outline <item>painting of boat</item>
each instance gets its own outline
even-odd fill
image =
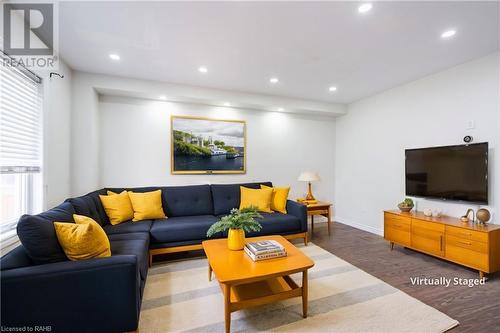
[[[171,172],[174,174],[190,174],[205,173],[209,174],[232,173],[246,173],[245,162],[246,126],[245,121],[227,120],[180,116],[171,116]]]

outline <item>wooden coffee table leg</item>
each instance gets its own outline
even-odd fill
[[[302,299],[303,313],[303,317],[306,318],[307,317],[308,305],[308,272],[309,271],[305,270],[302,275]]]
[[[212,269],[210,265],[210,263],[208,263],[208,280],[211,281],[212,275]]]
[[[225,331],[226,333],[230,333],[231,314],[230,307],[230,285],[224,284],[223,283],[224,297],[224,303],[225,323]]]

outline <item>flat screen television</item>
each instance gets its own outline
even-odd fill
[[[406,195],[409,196],[468,202],[483,204],[488,204],[488,143],[477,143],[475,144],[435,147],[405,150]]]

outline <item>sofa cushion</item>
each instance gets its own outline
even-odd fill
[[[132,205],[133,211],[133,217],[132,221],[136,222],[139,221],[155,219],[161,219],[166,217],[163,208],[162,199],[162,191],[161,189],[149,192],[138,192],[128,191],[128,196]]]
[[[196,216],[191,216],[173,217],[166,219],[156,220],[154,221],[150,231],[151,237],[151,243],[160,243],[193,240],[202,240],[206,239],[206,232],[212,224],[218,221],[218,218],[212,215],[200,215]]]
[[[1,257],[0,262],[0,269],[5,270],[24,267],[31,266],[34,264],[30,257],[28,255],[25,249],[22,245],[20,245],[8,252],[8,253]]]
[[[116,193],[120,193],[124,191],[131,191],[135,193],[142,193],[156,191],[162,189],[161,187],[155,186],[156,187],[150,186],[152,187],[145,187],[125,188],[105,188],[106,192],[109,191]],[[165,206],[165,204],[166,203],[162,202],[162,205]]]
[[[150,231],[152,222],[151,220],[146,220],[142,221],[135,222],[131,221],[124,222],[117,225],[113,225],[109,224],[103,226],[105,232],[109,235],[113,234],[128,233],[132,233],[143,232],[147,233]]]
[[[37,215],[23,215],[20,219],[17,226],[17,234],[26,251],[35,264],[41,264],[57,262],[67,260],[66,256],[58,241],[53,223],[54,221],[63,222],[73,222],[73,217],[74,211],[73,206],[69,203],[63,203],[63,204]]]
[[[111,241],[125,240],[133,240],[137,239],[149,241],[150,238],[149,233],[145,232],[136,232],[134,233],[123,233],[109,234],[107,238]]]
[[[217,184],[211,185],[211,189],[213,201],[214,211],[214,215],[228,214],[232,208],[239,208],[240,204],[240,186],[255,189],[260,189],[260,185],[264,185],[272,187],[272,182],[262,182],[260,183],[232,184]]]
[[[300,219],[292,215],[279,213],[259,213],[264,217],[261,219],[257,219],[258,222],[262,224],[262,228],[260,232],[251,232],[246,235],[248,237],[252,237],[265,235],[278,234],[287,234],[291,233],[300,232],[301,226]]]
[[[110,242],[111,246],[111,250],[112,256],[123,255],[136,255],[140,274],[143,281],[147,276],[149,253],[149,241],[142,239],[134,239],[132,240],[114,240]]]
[[[272,213],[271,206],[271,201],[273,193],[273,189],[269,187],[254,189],[247,188],[242,186],[240,189],[240,204],[239,209],[250,208],[256,208],[258,211]]]
[[[67,257],[71,260],[75,261],[82,260],[86,260],[98,257],[107,257],[111,256],[110,245],[109,239],[101,226],[90,217],[75,214],[73,217],[76,223],[68,223],[54,222],[57,237]]]
[[[187,216],[204,215],[213,215],[213,209],[212,196],[209,185],[198,185],[194,186],[182,186],[162,187],[162,194],[165,202],[164,209],[167,217]]]
[[[111,191],[107,191],[107,195],[99,195],[100,200],[108,217],[110,224],[115,225],[133,219],[134,215],[134,211],[129,195],[127,191],[123,191],[120,193],[116,193]]]
[[[86,216],[90,217],[94,220],[101,225],[108,224],[109,220],[106,214],[103,206],[100,200],[99,195],[106,195],[106,190],[102,189],[87,194],[83,196],[68,199],[67,201],[73,205],[74,209],[77,214]]]

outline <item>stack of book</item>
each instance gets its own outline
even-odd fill
[[[258,261],[275,258],[281,257],[285,257],[287,255],[286,250],[280,243],[274,240],[262,240],[264,241],[251,242],[246,244],[244,248],[247,255],[254,261]]]

